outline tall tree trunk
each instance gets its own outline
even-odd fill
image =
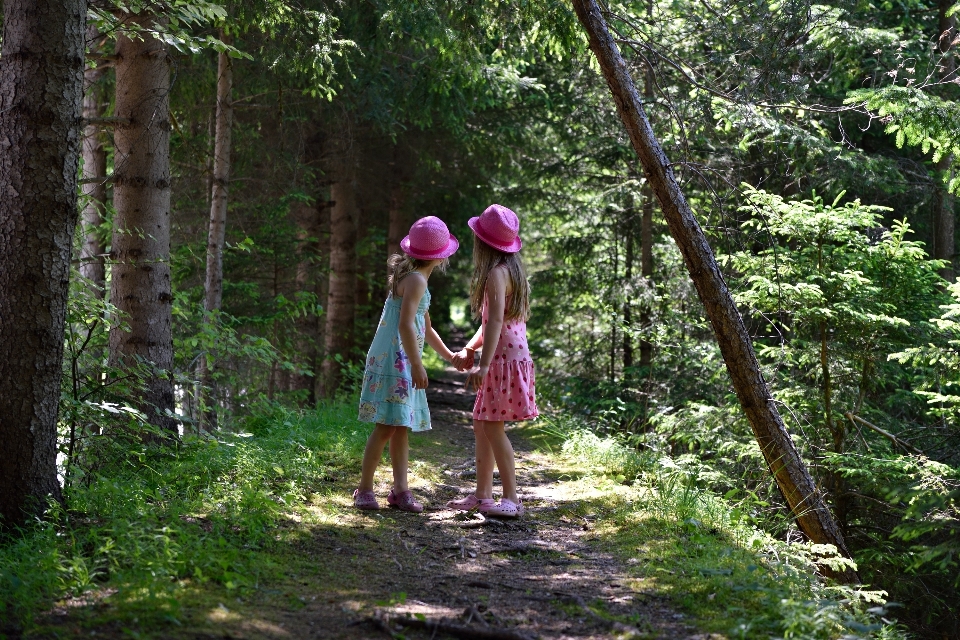
[[[331,211],[330,240],[330,264],[325,333],[325,356],[322,368],[322,393],[324,397],[333,397],[339,388],[341,380],[341,365],[335,358],[346,358],[353,346],[354,320],[356,302],[357,260],[356,246],[358,210],[356,200],[356,175],[353,159],[348,157],[344,159],[336,182],[331,185],[331,199],[334,203]]]
[[[326,343],[327,307],[329,299],[329,280],[331,245],[331,225],[332,199],[319,210],[318,231],[318,254],[321,260],[317,266],[317,275],[315,289],[318,301],[323,305],[323,312],[317,319],[316,329],[317,363],[315,370],[317,374],[314,381],[314,397],[322,397],[324,389],[323,376],[320,367],[325,358],[326,350]]]
[[[410,177],[412,168],[410,165],[412,158],[411,150],[401,141],[394,145],[392,159],[390,166],[391,173],[388,214],[387,256],[401,252],[400,245],[401,240],[407,235],[412,222],[405,207],[407,196],[406,190]]]
[[[632,294],[635,290],[632,286],[634,258],[634,234],[632,228],[632,224],[635,211],[631,197],[629,209],[627,211],[627,219],[624,228],[625,232],[624,281],[627,285],[627,294],[624,299],[623,306],[623,319],[625,329],[623,333],[622,348],[623,353],[622,358],[624,376],[625,381],[633,375],[628,371],[633,365],[633,343],[628,329],[632,322]]]
[[[954,158],[952,154],[947,154],[936,165],[933,222],[933,243],[932,258],[948,261],[946,266],[940,270],[940,275],[949,282],[953,282],[955,277],[954,263],[955,249],[955,225],[954,196],[947,191],[944,177],[952,177],[951,169]],[[952,43],[957,34],[957,15],[947,15],[948,10],[954,5],[953,0],[938,0],[938,47],[943,57],[941,65],[943,69],[942,78],[951,81],[956,71],[956,57],[950,50]]]
[[[77,169],[80,151],[79,122],[82,102],[86,2],[82,0],[5,0],[0,65],[0,215],[0,439],[4,450],[0,473],[0,527],[21,525],[45,510],[47,500],[61,498],[56,465],[56,433],[72,240],[77,220]]]
[[[84,70],[84,94],[82,106],[82,116],[87,123],[84,128],[82,151],[83,163],[82,176],[85,182],[83,189],[85,200],[82,213],[82,240],[79,272],[96,287],[96,294],[102,298],[105,291],[104,245],[101,234],[107,198],[106,171],[107,161],[101,128],[95,121],[104,115],[104,94],[100,82],[105,72],[105,68],[94,65]],[[88,36],[93,37],[97,35],[92,26],[88,31]]]
[[[834,544],[843,555],[849,556],[842,534],[798,453],[784,425],[761,373],[748,333],[723,278],[711,249],[677,182],[670,163],[656,138],[645,114],[636,87],[595,0],[573,0],[574,8],[589,37],[590,46],[597,58],[633,146],[643,166],[646,177],[658,199],[672,235],[680,250],[712,325],[739,401],[752,427],[766,461],[802,531],[815,543]],[[854,572],[847,571],[836,577],[849,581],[858,581]]]
[[[646,295],[644,304],[642,309],[640,323],[645,331],[649,329],[651,324],[651,315],[650,310],[653,291],[652,230],[653,204],[653,194],[648,182],[643,189],[643,201],[641,213],[641,274]],[[640,366],[649,369],[652,363],[653,344],[645,338],[640,342]]]
[[[232,60],[226,52],[218,54],[218,69],[216,119],[210,213],[209,221],[205,283],[204,307],[209,322],[219,323],[218,315],[222,306],[223,276],[223,261],[231,163],[230,158],[232,138],[233,107],[232,102]],[[211,433],[217,428],[217,394],[213,375],[214,359],[207,354],[200,360],[199,375],[202,401],[200,403],[202,415],[198,416],[201,427]],[[229,44],[230,38],[221,30],[220,39]]]
[[[116,47],[116,115],[129,123],[117,126],[115,133],[114,203],[116,211],[110,257],[112,261],[111,300],[122,314],[130,331],[113,326],[109,336],[110,361],[114,366],[132,367],[140,360],[150,363],[157,371],[147,381],[140,403],[150,422],[172,438],[177,436],[177,421],[171,417],[174,407],[172,375],[173,357],[170,266],[169,67],[165,44],[145,31],[137,40],[119,35]],[[131,16],[128,20],[146,24],[153,22],[149,17]]]
[[[641,325],[645,330],[649,329],[651,322],[651,316],[650,311],[653,285],[652,238],[653,194],[648,180],[642,188],[643,198],[641,217],[641,276],[643,280],[646,295],[641,318]],[[645,66],[643,88],[645,101],[652,102],[654,98],[654,72],[649,60]],[[641,341],[641,364],[649,373],[652,362],[653,345],[649,340],[645,339]],[[648,0],[647,7],[647,20],[652,24],[652,0]]]
[[[401,240],[407,235],[410,226],[404,209],[405,201],[405,195],[404,186],[398,180],[391,185],[389,200],[387,252],[388,256],[401,252],[400,245]]]
[[[319,229],[319,207],[306,203],[298,202],[293,205],[292,215],[298,230],[296,285],[298,292],[313,293],[316,289],[316,266]],[[317,357],[317,337],[318,319],[315,313],[310,312],[297,317],[296,324],[297,363],[304,372],[294,374],[290,382],[292,391],[307,391],[305,405],[312,407],[316,404],[315,384]]]

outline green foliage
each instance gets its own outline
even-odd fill
[[[276,346],[262,335],[244,331],[256,326],[264,334],[272,334],[278,345],[289,347],[289,340],[283,334],[294,319],[317,310],[316,296],[304,293],[291,300],[281,295],[275,301],[274,313],[256,318],[238,318],[221,311],[213,313],[206,312],[201,305],[191,301],[186,293],[179,292],[174,296],[173,315],[176,327],[174,343],[178,378],[183,388],[184,403],[202,412],[209,408],[202,406],[203,399],[196,376],[201,358],[205,358],[210,371],[210,380],[221,393],[228,392],[232,399],[225,414],[229,421],[248,412],[262,397],[271,371],[277,369],[292,373],[302,373],[301,369]]]
[[[938,317],[931,320],[937,329],[931,332],[930,342],[921,346],[911,347],[897,353],[890,354],[889,359],[914,367],[922,372],[920,382],[914,390],[916,394],[926,399],[931,416],[956,425],[960,419],[960,280],[948,286],[953,302],[941,306],[943,313]]]
[[[197,53],[208,48],[219,52],[226,51],[237,58],[246,55],[216,37],[206,34],[197,34],[197,30],[211,25],[226,18],[227,12],[223,5],[209,0],[163,0],[159,2],[152,0],[109,0],[101,3],[94,3],[89,6],[90,21],[102,35],[121,33],[131,38],[140,38],[148,33],[182,53]],[[130,16],[157,16],[157,18],[143,23],[131,21]]]
[[[934,163],[947,156],[955,159],[960,153],[960,140],[957,133],[960,129],[960,106],[955,102],[930,93],[921,86],[908,86],[892,85],[880,88],[860,89],[850,92],[845,102],[849,104],[861,104],[875,113],[884,125],[884,133],[895,134],[895,144],[899,149],[906,145],[917,147],[925,154],[930,154]],[[942,178],[951,192],[960,194],[960,178],[950,176],[958,168],[955,160],[951,168]]]
[[[846,566],[850,561],[838,556],[835,547],[784,542],[755,527],[745,513],[743,501],[733,501],[713,494],[696,471],[667,457],[644,456],[635,499],[622,499],[608,488],[606,497],[582,504],[576,514],[582,517],[590,510],[596,535],[613,544],[627,563],[635,567],[638,581],[669,593],[674,601],[695,615],[703,630],[721,633],[731,638],[777,637],[788,638],[902,638],[906,635],[885,617],[890,615],[885,592],[832,584],[817,578],[816,565]],[[639,459],[635,451],[611,437],[599,438],[582,428],[589,425],[568,423],[554,427],[553,437],[563,436],[575,444],[563,446],[563,453],[580,471],[614,477],[624,468],[623,460]]]
[[[325,492],[326,479],[347,469],[354,471],[367,435],[355,419],[355,403],[328,405],[313,413],[294,412],[272,403],[260,404],[239,427],[250,431],[208,439],[186,437],[178,448],[146,448],[139,457],[116,458],[86,482],[67,487],[64,508],[0,545],[0,620],[17,621],[26,631],[39,621],[35,618],[55,600],[93,590],[109,595],[109,604],[138,618],[141,624],[176,621],[178,613],[177,598],[194,584],[214,582],[230,593],[241,594],[277,572],[267,554],[277,538],[277,523],[305,512],[309,495]]]

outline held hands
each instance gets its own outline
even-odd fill
[[[456,369],[461,372],[470,369],[474,366],[475,354],[474,350],[465,348],[453,355],[451,362]]]
[[[481,365],[470,370],[464,387],[469,391],[473,391],[475,392],[479,390],[488,371],[488,365]]]
[[[427,373],[422,363],[418,364],[411,364],[411,374],[413,386],[416,389],[426,389],[428,385],[428,380]]]

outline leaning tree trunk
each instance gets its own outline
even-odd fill
[[[231,163],[230,159],[233,115],[232,96],[232,60],[226,52],[221,52],[218,57],[218,72],[216,118],[210,214],[208,232],[204,306],[210,322],[220,322],[217,317],[222,306],[223,276],[223,259]],[[201,397],[198,421],[201,428],[213,433],[217,426],[217,403],[215,383],[213,372],[214,362],[208,353],[200,359],[199,372]],[[221,31],[220,36],[223,41],[229,43],[228,37]]]
[[[101,236],[107,199],[106,173],[107,161],[100,121],[104,114],[104,92],[100,83],[106,69],[95,64],[84,70],[84,94],[82,106],[82,115],[85,122],[82,151],[83,167],[82,173],[84,201],[81,220],[82,230],[82,242],[80,254],[80,273],[94,285],[96,295],[102,298],[105,290],[104,244]]]
[[[356,200],[355,170],[351,159],[345,159],[336,182],[331,185],[331,199],[334,203],[331,212],[330,235],[330,266],[326,315],[325,340],[325,356],[322,367],[322,393],[324,397],[333,397],[339,388],[341,380],[341,364],[336,358],[346,359],[353,346],[354,320],[356,301],[357,267],[357,255],[356,250],[358,210]]]
[[[177,422],[172,416],[175,407],[172,378],[173,354],[171,305],[172,301],[169,258],[170,252],[169,94],[170,82],[166,45],[145,31],[137,40],[118,35],[116,50],[116,114],[120,120],[115,132],[114,206],[116,210],[110,258],[112,262],[111,301],[118,309],[129,331],[115,324],[111,329],[109,339],[110,361],[113,366],[134,367],[141,361],[148,363],[154,370],[147,378],[140,404],[150,423],[173,438],[177,435]],[[138,16],[129,19],[146,24],[150,19]]]
[[[849,556],[842,534],[798,453],[784,425],[761,373],[750,338],[720,271],[712,251],[676,180],[672,167],[654,134],[631,76],[595,0],[573,0],[573,5],[580,21],[589,35],[590,46],[597,58],[633,146],[643,166],[646,177],[658,199],[672,235],[680,250],[712,325],[741,406],[749,420],[769,468],[803,532],[814,542],[835,545],[842,555]],[[850,570],[836,577],[849,581],[857,581],[856,575]]]
[[[80,148],[80,122],[83,79],[86,2],[82,0],[5,0],[0,61],[0,202],[0,440],[3,444],[3,458],[0,467],[0,526],[20,526],[45,510],[47,499],[60,499],[56,460],[56,433],[72,240],[77,220],[77,171]]]
[[[955,275],[954,265],[955,247],[955,224],[954,197],[947,189],[944,179],[952,177],[953,154],[947,154],[936,163],[935,190],[933,201],[933,245],[932,258],[945,260],[948,264],[940,270],[940,275],[949,282],[953,282]],[[956,15],[948,15],[949,10],[954,4],[953,0],[938,0],[938,49],[943,56],[940,66],[942,70],[941,76],[945,82],[952,82],[956,71],[956,60],[952,48],[954,39],[957,35],[956,22]]]

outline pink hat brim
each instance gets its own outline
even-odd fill
[[[436,252],[432,253],[420,252],[410,248],[410,235],[405,236],[400,244],[401,250],[412,258],[424,260],[443,259],[450,256],[458,250],[459,244],[456,238],[450,233],[447,245]]]
[[[515,253],[521,250],[522,244],[521,238],[518,236],[510,243],[506,245],[498,243],[487,237],[478,226],[479,217],[473,217],[468,220],[468,226],[481,241],[498,250],[507,253]]]

